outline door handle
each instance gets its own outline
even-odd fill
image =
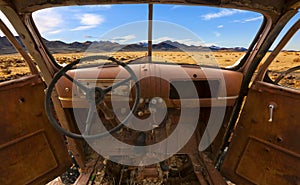
[[[275,106],[272,102],[271,105],[270,103],[268,107],[269,109],[269,118],[268,122],[272,122],[273,121],[273,117]]]

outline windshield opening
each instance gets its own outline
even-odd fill
[[[262,22],[263,16],[259,13],[242,10],[196,6],[154,4],[152,17],[149,21],[148,12],[149,8],[148,4],[132,4],[130,5],[100,5],[59,7],[40,10],[33,13],[33,19],[44,40],[45,44],[59,64],[64,65],[84,56],[99,55],[111,56],[124,62],[132,62],[135,58],[139,58],[149,56],[149,43],[151,43],[152,49],[152,57],[148,57],[147,62],[160,62],[193,65],[226,67],[231,66],[241,59],[247,50]],[[149,37],[149,23],[151,23],[151,37]]]

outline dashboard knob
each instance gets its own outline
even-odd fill
[[[152,99],[151,100],[151,104],[155,104],[153,105],[157,104],[157,100],[154,98]]]
[[[143,111],[139,111],[138,113],[138,117],[139,115],[140,117],[144,115]]]

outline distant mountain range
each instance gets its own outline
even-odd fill
[[[43,40],[48,48],[52,53],[68,53],[87,52],[85,51],[92,52],[105,52],[128,51],[147,51],[147,43],[141,43],[125,45],[114,42],[106,41],[93,41],[65,43],[61,41],[49,41],[43,38]],[[230,48],[214,46],[207,47],[203,46],[197,46],[191,45],[191,46],[181,43],[168,40],[157,44],[153,44],[153,50],[155,51],[159,50],[160,51],[207,51],[211,50],[212,51],[228,51],[243,52],[248,50],[242,47],[238,47]],[[17,53],[13,47],[5,37],[0,37],[0,54],[10,54]],[[19,37],[15,38],[21,43]]]

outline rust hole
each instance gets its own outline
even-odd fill
[[[277,142],[282,142],[283,141],[282,137],[277,136],[279,137],[276,138]]]
[[[18,99],[19,103],[24,103],[25,102],[25,98],[22,97]]]

